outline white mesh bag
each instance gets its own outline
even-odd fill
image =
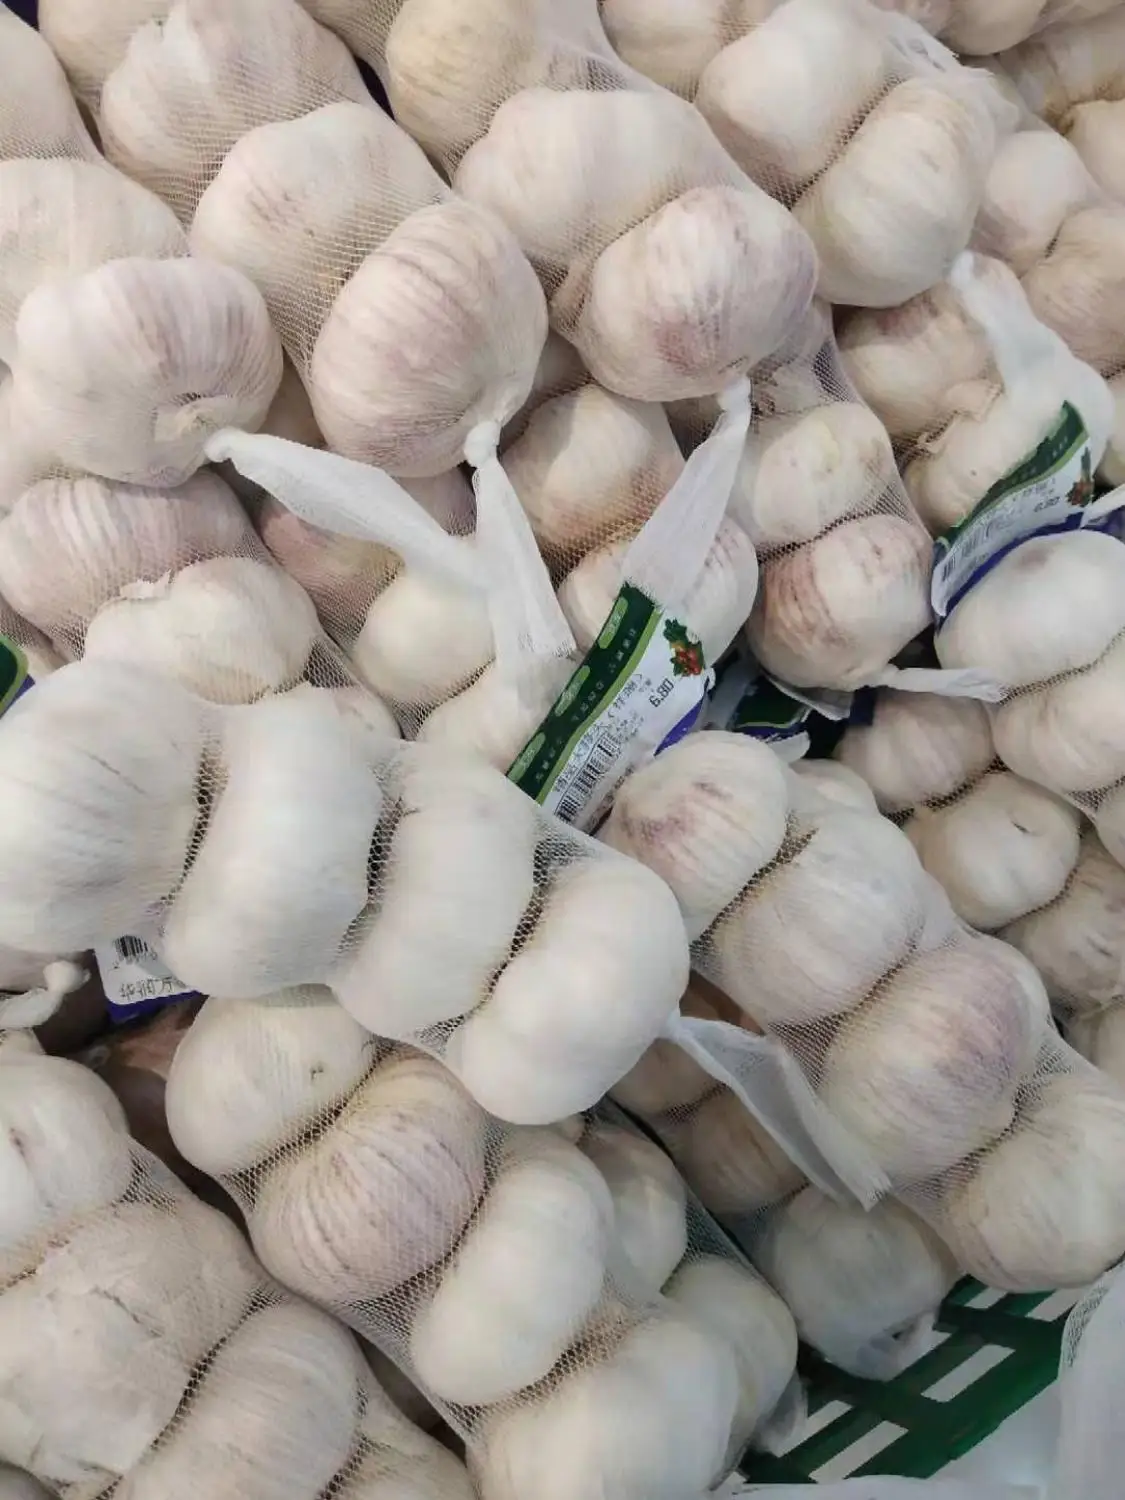
[[[27,156],[54,156],[76,159],[96,159],[98,153],[83,122],[58,59],[35,30],[0,3],[0,161]]]

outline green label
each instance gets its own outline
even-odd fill
[[[0,716],[4,713],[11,705],[31,684],[27,660],[23,650],[10,638],[0,635]]]
[[[740,699],[727,726],[728,730],[761,738],[786,737],[801,730],[811,715],[813,709],[796,701],[769,680],[762,677]]]

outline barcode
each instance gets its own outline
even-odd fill
[[[563,822],[572,823],[585,809],[599,782],[614,766],[620,755],[622,747],[620,741],[613,737],[606,737],[595,743],[583,767],[575,776],[554,811],[556,816]]]
[[[146,960],[154,960],[157,956],[144,940],[131,936],[127,936],[114,940],[113,947],[117,958],[124,961],[140,962]]]

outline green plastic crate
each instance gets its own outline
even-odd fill
[[[803,1348],[799,1366],[807,1384],[812,1434],[781,1457],[750,1452],[740,1468],[749,1481],[763,1484],[835,1482],[853,1476],[889,1474],[912,1478],[931,1478],[949,1463],[969,1452],[1054,1382],[1057,1376],[1063,1331],[1069,1312],[1082,1293],[1004,1295],[966,1279],[955,1288],[941,1308],[936,1327],[945,1340],[892,1381],[881,1383],[852,1378]]]

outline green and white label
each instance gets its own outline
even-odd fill
[[[0,635],[0,716],[33,685],[25,654],[16,642],[5,636]]]
[[[1034,452],[994,485],[970,515],[936,542],[930,600],[938,622],[944,620],[960,597],[1005,553],[1033,536],[1084,525],[1087,509],[1095,499],[1094,467],[1087,429],[1077,409],[1065,402],[1055,425]]]
[[[557,817],[587,832],[609,808],[614,793],[628,773],[695,727],[711,679],[700,642],[680,623],[631,585],[624,585],[596,641],[538,729],[508,771],[509,779]]]

